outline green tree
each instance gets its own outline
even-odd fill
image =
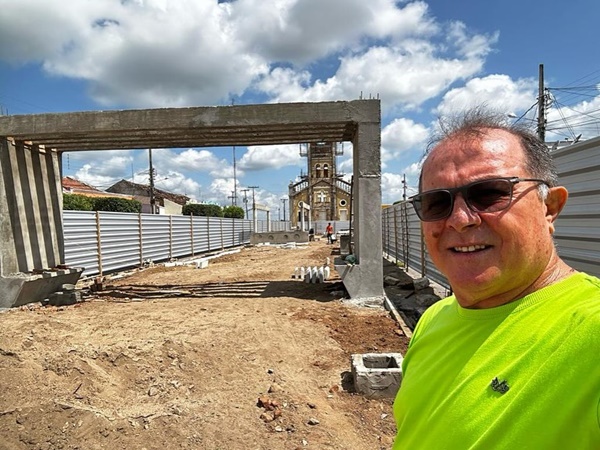
[[[141,212],[141,204],[139,201],[113,197],[101,197],[94,200],[93,210],[98,211],[125,212],[133,213],[137,213]]]
[[[75,194],[68,194],[64,193],[63,196],[63,210],[93,211],[93,199],[89,197],[81,195]]]
[[[227,206],[223,208],[223,217],[230,218],[243,219],[245,214],[244,209],[238,206],[232,206]]]
[[[223,210],[220,205],[210,204],[201,204],[194,203],[190,204],[183,205],[182,212],[183,215],[205,216],[212,217],[223,217]]]

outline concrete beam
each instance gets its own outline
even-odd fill
[[[351,141],[356,131],[356,124],[370,119],[379,110],[379,100],[355,100],[348,102],[301,103],[153,109],[146,110],[96,111],[31,115],[0,116],[0,135],[42,144],[60,151],[133,148],[229,146],[234,145],[263,145],[277,143],[297,143],[327,141]]]

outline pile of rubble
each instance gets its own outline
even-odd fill
[[[408,327],[413,330],[418,320],[427,308],[442,298],[436,294],[427,277],[419,278],[413,278],[391,261],[384,260],[384,289],[387,297],[392,303]]]

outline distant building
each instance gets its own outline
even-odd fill
[[[101,197],[109,197],[124,198],[129,200],[133,199],[133,196],[103,191],[83,182],[71,177],[67,176],[61,180],[63,194],[73,194],[96,198]]]
[[[337,173],[336,157],[343,154],[343,149],[333,142],[309,143],[307,147],[301,147],[300,154],[307,157],[308,175],[300,175],[300,181],[289,183],[289,197],[290,219],[292,227],[296,227],[301,222],[300,213],[301,209],[300,202],[304,202],[310,206],[311,221],[345,221],[350,220],[351,184],[342,179],[343,174]],[[306,223],[309,217],[304,217]]]
[[[121,180],[107,189],[108,192],[118,193],[132,196],[142,204],[142,213],[152,213],[151,202],[151,197],[150,186],[135,183],[125,180]],[[154,188],[154,193],[155,203],[157,210],[153,213],[163,214],[178,215],[182,214],[182,207],[191,199],[184,195],[176,194]]]

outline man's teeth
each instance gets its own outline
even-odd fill
[[[463,253],[472,252],[478,250],[485,249],[485,246],[483,245],[473,245],[469,246],[459,247],[454,247],[454,250],[458,252],[465,252]]]

